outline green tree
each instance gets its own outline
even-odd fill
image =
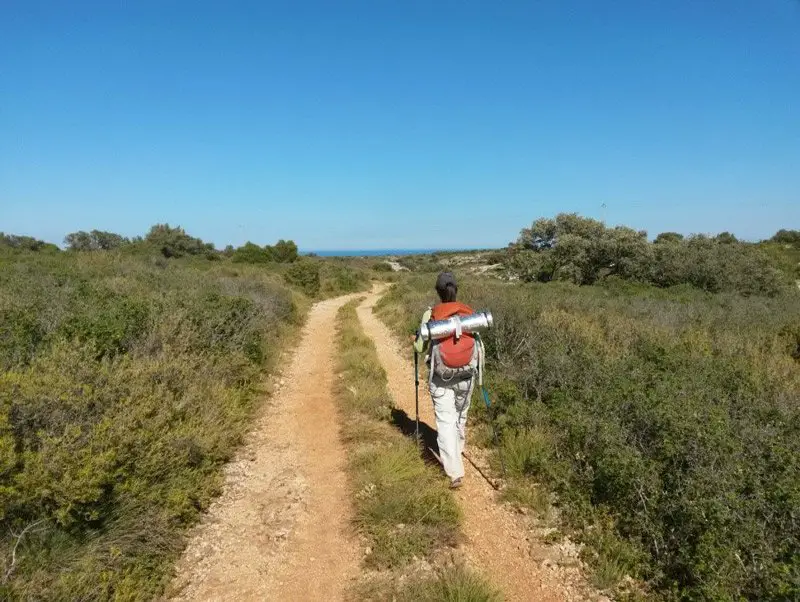
[[[642,230],[638,231],[624,226],[619,226],[606,231],[601,239],[605,251],[597,258],[601,262],[608,262],[608,275],[616,275],[629,280],[644,281],[648,280],[651,272],[654,259],[652,246],[647,239],[647,232]]]
[[[271,249],[272,255],[274,261],[282,263],[292,263],[298,259],[298,248],[295,242],[291,240],[286,240],[280,239]]]
[[[780,229],[771,239],[771,241],[776,243],[800,246],[800,230],[794,230]]]
[[[515,247],[518,253],[514,262],[524,274],[523,279],[533,278],[545,281],[556,279],[571,281],[578,284],[591,284],[603,277],[614,274],[627,278],[642,280],[648,276],[652,259],[646,232],[624,227],[608,228],[600,221],[571,214],[559,214],[554,220],[545,218],[536,220],[531,227],[523,229]],[[530,252],[544,256],[534,260]]]
[[[92,230],[91,235],[97,247],[102,250],[110,250],[118,248],[129,243],[128,239],[118,234],[111,232]]]
[[[772,260],[755,245],[739,242],[733,234],[724,232],[714,237],[695,235],[685,238],[678,233],[666,232],[658,235],[652,244],[648,242],[647,233],[622,226],[609,228],[599,221],[574,214],[559,214],[555,219],[545,218],[536,220],[531,227],[522,230],[516,243],[510,245],[508,263],[511,272],[524,281],[564,280],[583,285],[589,285],[610,276],[667,287],[686,283],[710,292],[737,291],[743,294],[776,295],[783,287],[786,279]],[[792,234],[783,233],[781,240],[791,240]]]
[[[68,234],[64,240],[65,244],[72,250],[80,251],[103,250],[112,250],[123,246],[130,243],[130,240],[115,233],[96,230],[90,232],[80,231]]]
[[[679,243],[654,245],[654,264],[651,276],[652,282],[660,286],[670,286],[686,283],[709,292],[736,291],[745,294],[775,294],[782,289],[784,278],[769,257],[754,245],[736,244],[701,235],[693,235]]]
[[[180,227],[171,227],[167,224],[153,225],[144,239],[148,244],[158,249],[161,254],[168,258],[175,258],[187,255],[208,255],[214,252],[213,244],[203,242],[200,238],[196,238],[189,235]]]
[[[28,236],[23,236],[8,234],[0,232],[0,247],[5,247],[18,250],[33,251],[59,251],[56,245]]]
[[[79,231],[68,234],[64,239],[64,243],[70,250],[79,251],[89,251],[93,249],[91,236],[88,232],[82,231]]]
[[[288,263],[294,263],[298,258],[298,250],[297,246],[293,241],[280,239],[274,246],[267,245],[263,247],[249,241],[234,251],[233,256],[233,261],[247,263],[265,263],[269,262]]]
[[[238,263],[252,263],[250,264],[266,263],[272,261],[272,255],[268,247],[262,247],[249,241],[242,246],[236,249],[232,255],[232,261]]]
[[[682,234],[675,232],[663,232],[656,237],[654,241],[655,244],[670,243],[678,243],[684,240],[684,236]]]
[[[739,242],[735,235],[726,231],[719,234],[715,237],[715,241],[722,244],[733,244]]]
[[[291,285],[299,287],[304,293],[311,297],[315,297],[319,294],[321,286],[320,269],[319,265],[316,261],[310,260],[303,260],[294,263],[285,274],[285,280]]]
[[[521,249],[516,247],[509,250],[509,258],[507,264],[511,272],[523,282],[546,282],[552,279],[554,268],[552,260],[547,254],[541,253],[528,249]]]
[[[535,221],[529,229],[524,227],[516,244],[522,248],[537,251],[552,248],[555,243],[557,231],[556,220],[548,218],[540,218]]]

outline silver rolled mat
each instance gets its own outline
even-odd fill
[[[457,330],[457,324],[460,322],[462,332],[467,333],[472,333],[480,330],[493,328],[493,318],[491,312],[487,311],[479,311],[475,313],[467,316],[455,316],[445,320],[431,321],[421,325],[420,334],[423,340],[435,340],[447,338],[455,334]]]

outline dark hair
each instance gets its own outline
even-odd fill
[[[438,288],[436,289],[442,303],[451,302],[456,301],[457,293],[457,286],[453,283],[448,283],[442,288]]]

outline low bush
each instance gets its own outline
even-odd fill
[[[433,273],[442,271],[447,269],[447,265],[442,261],[442,257],[438,254],[434,253],[432,254],[418,254],[402,256],[398,259],[398,263],[403,267],[413,272],[424,273]]]
[[[484,580],[473,573],[461,568],[447,570],[428,578],[413,582],[406,588],[401,589],[392,599],[401,602],[498,602],[502,599],[502,595]]]
[[[293,264],[285,274],[286,283],[299,288],[304,293],[310,297],[315,297],[319,295],[321,287],[320,272],[319,262],[308,259]]]
[[[321,278],[321,294],[325,297],[329,297],[356,292],[363,291],[369,288],[370,281],[368,273],[365,269],[344,263],[340,264],[333,260],[322,261],[320,270]]]
[[[256,244],[249,241],[239,248],[226,250],[225,254],[230,255],[234,263],[252,263],[254,264],[275,262],[276,263],[292,263],[298,259],[298,249],[296,244],[292,240],[288,241],[281,239],[273,246],[268,245],[261,247]]]
[[[285,281],[291,286],[298,289],[311,298],[329,298],[365,290],[369,288],[370,282],[368,269],[332,258],[321,259],[317,258],[302,258],[287,268],[284,273]]]

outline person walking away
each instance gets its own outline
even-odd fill
[[[434,408],[440,457],[445,472],[451,481],[450,488],[460,488],[465,473],[462,457],[465,445],[467,416],[482,351],[480,343],[470,333],[460,333],[449,338],[424,342],[418,332],[414,345],[415,351],[422,353],[428,351],[425,361],[429,368],[429,390]],[[441,302],[427,310],[422,317],[423,324],[431,320],[444,320],[452,317],[474,314],[474,309],[456,300],[458,289],[454,275],[448,271],[438,275],[435,288]]]

